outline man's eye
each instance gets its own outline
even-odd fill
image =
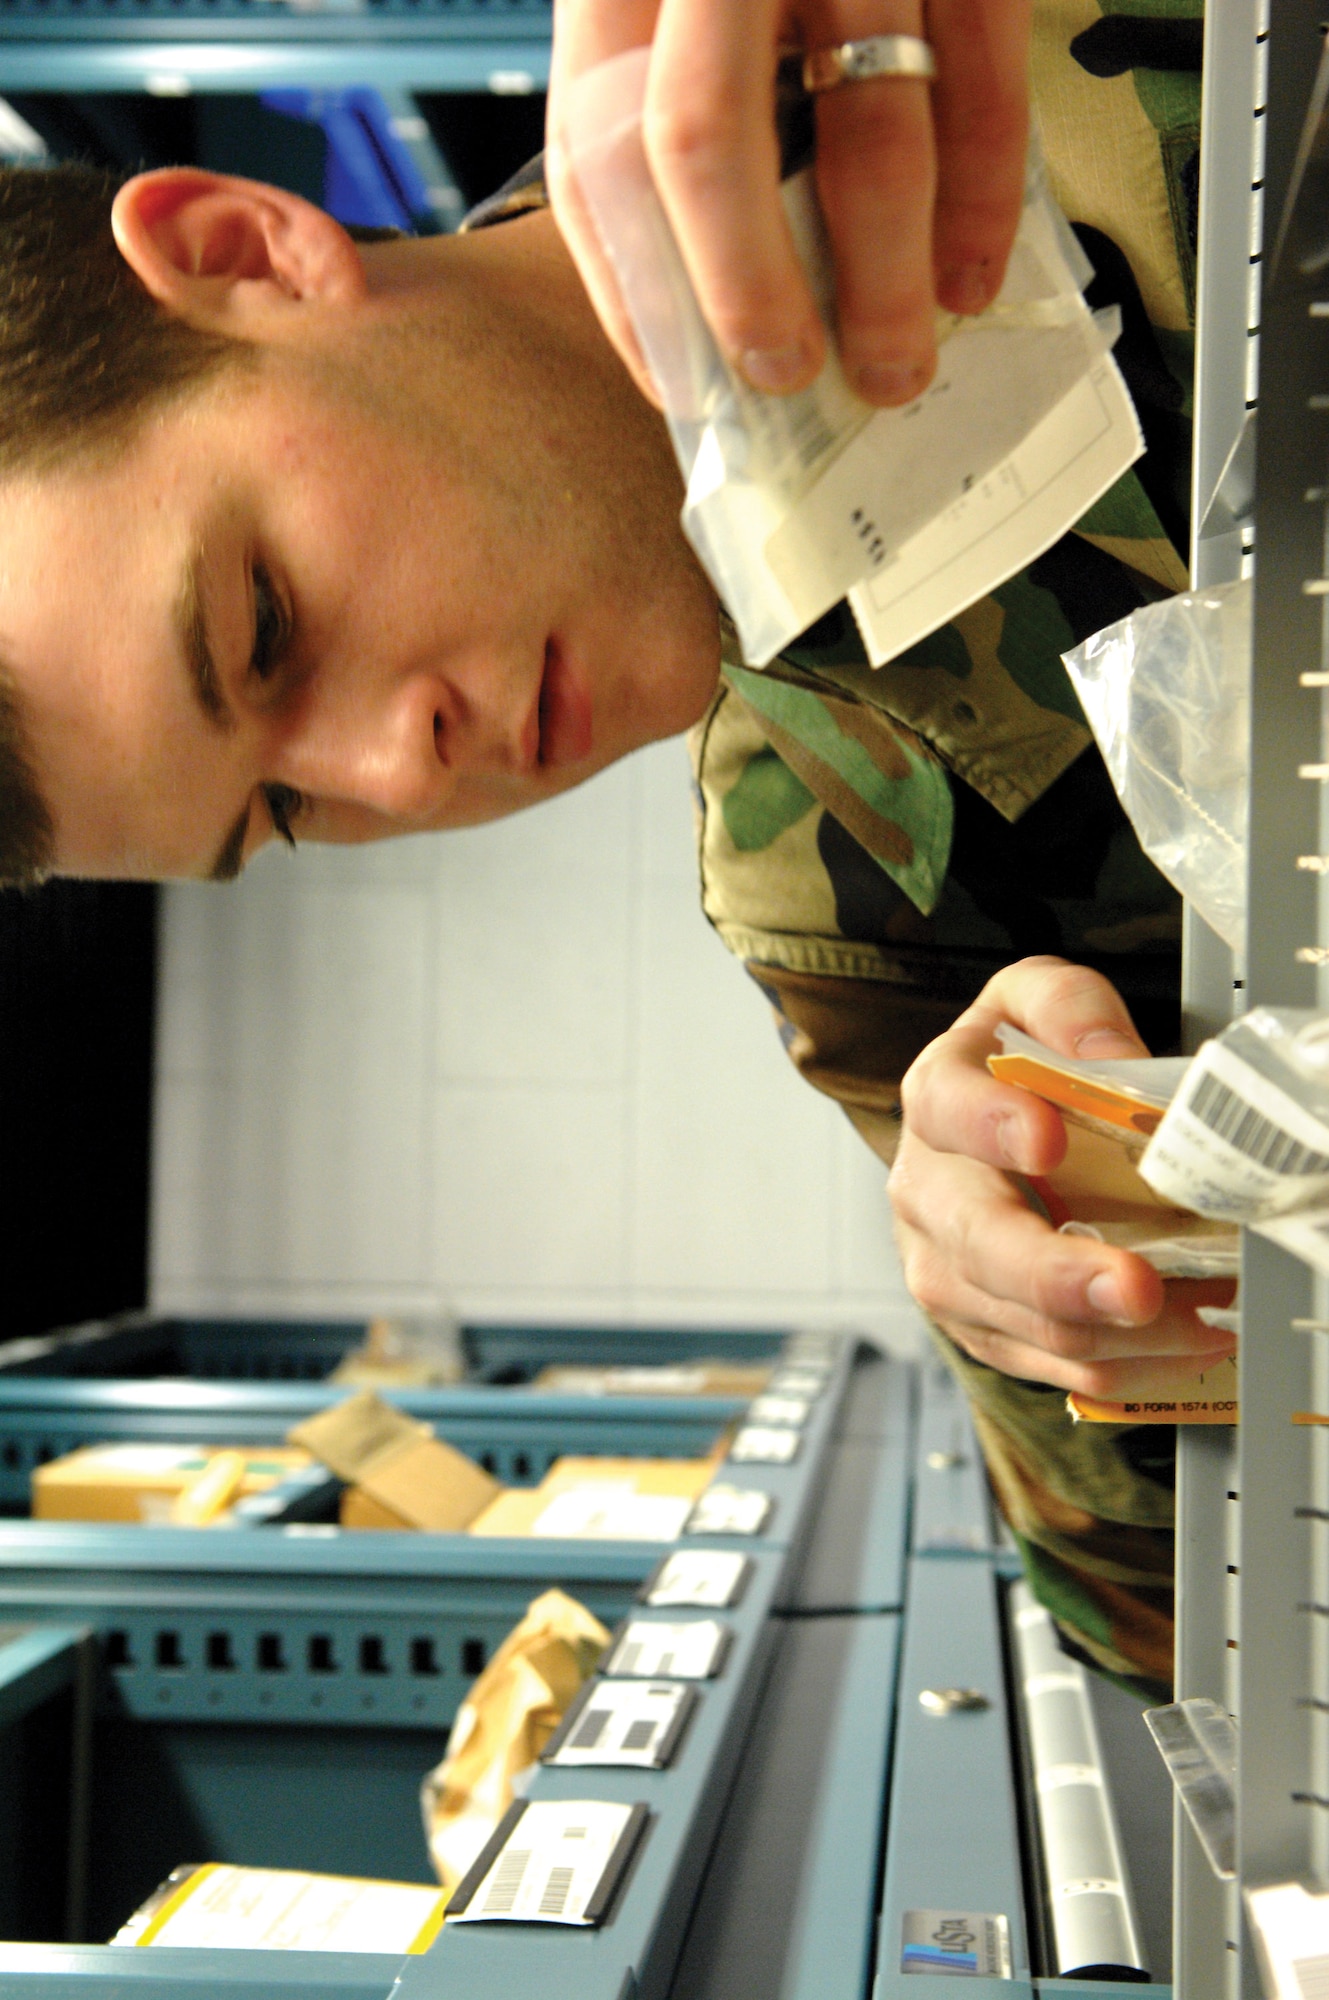
[[[297,845],[292,825],[306,806],[304,796],[293,788],[280,783],[265,783],[261,788],[266,808],[276,833],[292,848]]]
[[[256,564],[253,570],[253,584],[255,615],[254,641],[251,658],[251,670],[261,682],[269,681],[276,668],[287,637],[285,613],[268,572],[262,565]]]

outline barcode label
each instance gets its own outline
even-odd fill
[[[580,1718],[574,1712],[564,1730],[557,1733],[543,1754],[543,1761],[556,1766],[629,1766],[639,1768],[659,1768],[670,1761],[696,1696],[694,1691],[679,1683],[622,1679],[598,1681]]]
[[[1259,1111],[1242,1096],[1206,1070],[1199,1077],[1187,1100],[1187,1108],[1217,1135],[1236,1150],[1274,1174],[1294,1176],[1329,1175],[1329,1155],[1315,1151]]]
[[[740,1552],[708,1549],[683,1549],[668,1557],[645,1591],[645,1603],[655,1607],[725,1608],[737,1601],[748,1574],[749,1558]]]
[[[506,1851],[495,1867],[484,1905],[484,1916],[491,1917],[510,1914],[515,1904],[531,1855],[529,1848]]]
[[[644,1809],[623,1803],[584,1800],[532,1801],[513,1809],[505,1825],[506,1841],[495,1854],[491,1848],[456,1891],[446,1918],[447,1923],[504,1922],[590,1925],[600,1921],[635,1835],[644,1822]]]
[[[684,1680],[707,1679],[717,1671],[727,1642],[727,1628],[714,1618],[667,1622],[635,1619],[629,1623],[605,1667],[611,1676],[652,1678],[670,1676]]]
[[[599,1742],[611,1717],[611,1710],[602,1708],[591,1710],[586,1716],[572,1739],[572,1747],[579,1750],[594,1748]]]
[[[555,1867],[551,1870],[539,1906],[539,1916],[548,1918],[562,1915],[572,1887],[575,1871],[571,1866]]]
[[[1305,1093],[1297,1094],[1289,1066],[1287,1088],[1256,1067],[1237,1046],[1222,1038],[1204,1044],[1139,1162],[1140,1175],[1162,1198],[1213,1220],[1246,1224],[1257,1229],[1281,1229],[1286,1219],[1325,1209],[1320,1190],[1329,1179],[1329,1121],[1316,1116]],[[1243,1020],[1229,1034],[1251,1036],[1248,1020]]]

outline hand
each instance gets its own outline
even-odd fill
[[[778,154],[773,112],[779,53],[893,32],[927,36],[939,66],[935,83],[891,77],[843,84],[817,98],[817,184],[836,259],[840,350],[851,384],[871,404],[898,405],[920,394],[935,370],[934,302],[960,314],[982,311],[998,291],[1021,212],[1028,124],[1027,71],[1031,0],[556,0],[545,162],[554,212],[605,330],[645,394],[658,401],[564,154],[561,131],[565,92],[579,73],[634,46],[651,45],[644,127],[646,154],[705,316],[725,354],[756,388],[783,393],[808,385],[823,363],[826,336],[797,259],[778,196]]]
[[[1026,1205],[1012,1174],[1044,1174],[1059,1163],[1067,1147],[1063,1119],[1053,1107],[1019,1087],[998,1083],[985,1068],[999,1022],[1009,1021],[1060,1053],[1094,1059],[1146,1056],[1123,1002],[1104,978],[1055,958],[1031,958],[1006,968],[990,981],[972,1007],[916,1060],[903,1082],[904,1129],[889,1183],[907,1284],[916,1299],[965,1353],[1004,1373],[1109,1400],[1137,1400],[1180,1373],[1199,1373],[1233,1351],[1234,1340],[1196,1319],[1196,1305],[1229,1305],[1235,1288],[1232,1280],[1162,1280],[1148,1263],[1128,1252],[1083,1238],[1063,1236]]]

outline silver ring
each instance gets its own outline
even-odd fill
[[[900,77],[932,81],[938,70],[932,45],[916,36],[891,34],[855,40],[809,52],[803,62],[803,86],[808,93],[824,92],[849,82],[886,77]]]

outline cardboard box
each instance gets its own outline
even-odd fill
[[[146,1522],[168,1522],[178,1499],[202,1479],[222,1449],[193,1445],[124,1442],[90,1445],[35,1469],[32,1476],[32,1514],[35,1519]],[[246,1466],[237,1491],[240,1497],[261,1493],[310,1463],[310,1454],[304,1449],[276,1446],[245,1448]]]
[[[1142,1179],[1137,1166],[1149,1137],[1157,1129],[1186,1064],[1175,1059],[1081,1062],[1042,1048],[1025,1036],[1003,1029],[1004,1052],[988,1057],[988,1068],[999,1080],[1019,1085],[1050,1102],[1063,1114],[1068,1147],[1062,1163],[1045,1176],[1028,1180],[1053,1225],[1089,1234],[1146,1258],[1165,1277],[1236,1276],[1238,1232],[1234,1224],[1215,1221],[1167,1203]],[[1102,1400],[1075,1390],[1066,1400],[1072,1418],[1121,1424],[1233,1424],[1237,1419],[1237,1362],[1231,1356],[1198,1373],[1179,1358],[1176,1370],[1133,1400]]]
[[[556,1461],[538,1488],[505,1491],[470,1524],[470,1534],[489,1536],[554,1536],[578,1539],[676,1540],[697,1496],[710,1484],[716,1470],[716,1458],[655,1460],[640,1458],[568,1457]]]
[[[465,1455],[435,1437],[430,1428],[388,1405],[367,1389],[299,1424],[288,1434],[290,1442],[304,1447],[348,1485],[341,1502],[341,1522],[346,1527],[447,1532],[464,1530],[503,1490],[500,1484]]]
[[[763,1392],[770,1378],[773,1367],[705,1360],[692,1363],[639,1366],[624,1365],[612,1366],[551,1365],[540,1372],[529,1386],[534,1392],[579,1395],[674,1397],[720,1396],[749,1398]]]

